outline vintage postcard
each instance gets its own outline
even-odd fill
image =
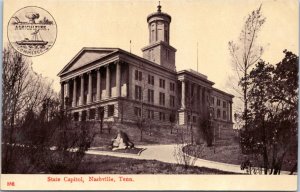
[[[1,190],[201,190],[246,190],[293,191],[297,190],[298,118],[299,7],[297,0],[144,0],[23,0],[15,1],[5,0],[3,6],[2,91],[1,152]]]

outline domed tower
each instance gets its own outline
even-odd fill
[[[149,45],[143,48],[142,49],[144,58],[151,61],[168,68],[175,71],[176,70],[175,61],[175,55],[176,49],[169,45],[170,37],[170,28],[171,16],[166,13],[161,12],[161,7],[160,3],[157,7],[157,12],[148,15],[147,19],[149,31]]]

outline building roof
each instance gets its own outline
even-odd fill
[[[184,75],[184,74],[189,76],[193,76],[192,77],[202,81],[204,81],[209,84],[214,85],[215,83],[207,79],[207,76],[204,75],[193,70],[188,69],[186,70],[182,70],[178,72],[177,71],[177,75]]]
[[[166,17],[169,21],[170,23],[171,21],[171,16],[169,14],[162,12],[161,11],[161,6],[159,1],[159,6],[158,4],[157,9],[158,7],[157,12],[152,13],[147,16],[147,22],[149,22],[149,20],[153,17]]]
[[[100,60],[104,60],[107,58],[116,54],[122,54],[150,65],[171,73],[176,74],[176,72],[158,64],[136,55],[128,52],[119,48],[103,48],[87,47],[83,47],[71,60],[58,74],[58,76],[61,76],[67,73],[84,67],[85,66]]]
[[[118,51],[118,48],[89,48],[85,47],[81,49],[71,60],[58,74],[58,76],[61,76],[63,73],[73,71],[93,62],[94,62],[102,58]]]
[[[228,96],[232,98],[234,98],[234,95],[227,93],[218,89],[213,87],[213,91],[219,92],[221,94]]]

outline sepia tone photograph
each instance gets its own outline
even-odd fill
[[[103,0],[45,1],[33,0],[13,2],[7,0],[3,4],[2,97],[1,162],[1,188],[6,190],[27,189],[121,189],[230,190],[297,190],[298,123],[299,5],[297,0],[172,0],[151,1],[121,0],[115,1]],[[249,184],[232,186],[232,182],[240,178],[242,183],[248,180]]]

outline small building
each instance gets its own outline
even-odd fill
[[[169,44],[171,16],[161,11],[161,7],[159,4],[157,12],[150,14],[147,18],[149,33],[149,45],[142,48],[143,58],[118,48],[83,48],[59,73],[61,85],[61,97],[62,106],[70,111],[75,121],[89,121],[98,120],[104,114],[104,120],[110,120],[121,119],[124,121],[133,121],[142,117],[154,123],[161,124],[170,124],[170,120],[175,118],[176,122],[181,125],[189,123],[199,124],[201,120],[211,118],[216,126],[226,128],[232,129],[232,102],[233,96],[213,87],[214,82],[208,80],[207,76],[192,70],[187,70],[177,71],[175,61],[176,49]]]

